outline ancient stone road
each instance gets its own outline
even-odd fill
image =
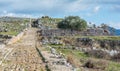
[[[40,43],[36,41],[37,39],[37,32],[36,34],[37,29],[33,28],[29,28],[29,30],[28,28],[25,34],[20,40],[13,44],[6,45],[4,48],[0,49],[0,71],[46,71],[45,65],[47,64],[45,62],[44,64],[41,57],[40,57],[38,52],[35,47],[37,46],[37,47],[40,51],[42,48]],[[52,71],[74,71],[71,69],[73,68],[65,65],[53,64],[51,63],[59,61],[62,59],[55,58],[51,58],[51,56],[53,56],[52,54],[47,51],[41,51],[42,54],[48,62],[48,66],[51,70]]]
[[[10,45],[8,45],[4,48],[9,50],[4,54],[1,60],[0,70],[3,71],[41,71],[45,69],[44,66],[44,65],[41,60],[41,59],[38,54],[35,48],[36,40],[36,30],[38,29],[30,28],[26,31],[26,33],[21,40],[20,40],[14,44]]]

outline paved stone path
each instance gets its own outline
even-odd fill
[[[40,51],[42,47],[40,46],[42,45],[37,42],[36,41],[37,38],[35,37],[37,37],[36,34],[37,29],[33,28],[28,28],[30,29],[27,29],[26,33],[22,38],[22,39],[15,43],[10,45],[6,45],[4,48],[0,49],[0,52],[4,52],[0,55],[2,55],[2,57],[0,57],[0,71],[46,71],[45,68],[45,64],[47,64],[42,62],[44,61],[42,61],[40,56],[35,47],[38,43],[40,45],[37,47]],[[72,68],[72,67],[62,64],[55,64],[53,63],[61,60],[63,59],[56,58],[52,58],[53,55],[54,57],[54,55],[47,51],[41,51],[42,54],[48,62],[48,66],[51,70],[52,71],[73,71]]]
[[[10,45],[5,45],[7,46],[3,49],[8,49],[8,50],[3,56],[0,63],[1,63],[0,66],[0,71],[40,71],[45,70],[44,64],[38,54],[35,47],[36,41],[36,33],[37,29],[31,28],[29,28],[26,32],[26,33],[23,37],[22,39],[15,43]]]
[[[42,53],[48,62],[48,64],[51,70],[54,71],[74,71],[72,67],[73,66],[68,66],[65,64],[64,64],[58,63],[63,61],[64,62],[63,60],[65,59],[61,58],[54,57],[54,55],[47,51],[43,51]]]

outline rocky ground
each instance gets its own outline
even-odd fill
[[[77,71],[77,69],[73,67],[70,63],[67,62],[67,60],[62,53],[60,53],[55,49],[48,45],[44,45],[46,46],[42,45],[42,43],[39,39],[38,41],[40,42],[37,42],[37,48],[38,48],[40,52],[43,56],[45,60],[44,60],[46,64],[47,66],[48,64],[48,68],[52,71]],[[40,35],[38,39],[42,38],[41,37]],[[49,70],[48,69],[48,71],[49,71]]]
[[[53,71],[74,71],[74,68],[70,65],[66,63],[66,59],[61,57],[62,56],[56,55],[56,56],[48,51],[42,51],[42,53],[48,62],[48,64],[49,68]]]
[[[47,70],[46,65],[48,65],[48,67],[51,71],[72,71],[74,70],[72,66],[70,65],[65,64],[65,59],[63,58],[59,58],[55,56],[51,52],[42,50],[44,47],[40,47],[43,45],[37,42],[37,38],[35,37],[37,37],[36,33],[37,29],[33,28],[28,28],[26,32],[25,33],[25,34],[20,40],[13,44],[6,45],[6,46],[0,49],[0,71],[48,71],[48,69]],[[42,54],[46,61],[46,62],[43,61],[41,55],[40,57],[40,53]]]
[[[5,71],[40,71],[45,70],[44,64],[38,54],[35,47],[36,42],[35,38],[36,40],[35,36],[36,38],[36,29],[30,28],[26,31],[26,33],[23,37],[22,39],[15,43],[11,45],[6,45],[6,47],[2,49],[5,51],[2,55],[3,57],[1,59],[0,68],[1,68],[0,70]]]

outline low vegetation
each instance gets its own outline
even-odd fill
[[[16,35],[21,32],[25,27],[26,29],[26,24],[14,23],[5,23],[0,26],[2,28],[0,34],[7,35],[15,36]]]
[[[85,53],[85,54],[91,57],[99,58],[106,59],[110,59],[111,56],[106,52],[105,52],[101,50],[91,50],[86,52]]]
[[[69,16],[56,22],[55,21],[53,22],[53,20],[53,19],[47,16],[45,17],[41,17],[39,21],[43,21],[42,22],[42,26],[47,26],[47,30],[49,30],[48,26],[51,29],[62,29],[64,30],[69,29],[71,31],[79,31],[84,32],[85,30],[86,32],[84,36],[76,34],[74,35],[71,34],[70,36],[63,34],[65,35],[52,36],[52,40],[51,37],[52,33],[49,34],[46,32],[50,38],[48,37],[42,41],[45,45],[45,46],[49,46],[55,49],[56,49],[57,53],[63,53],[65,58],[73,67],[80,68],[81,71],[88,71],[86,70],[93,71],[119,71],[120,69],[120,65],[119,60],[120,56],[119,56],[120,54],[118,54],[111,56],[109,52],[112,50],[115,50],[119,48],[120,38],[119,36],[111,36],[115,33],[114,31],[115,29],[111,27],[106,25],[107,24],[103,24],[100,26],[96,26],[95,24],[91,27],[89,26],[85,20],[80,18],[81,17],[75,16]],[[92,33],[96,35],[89,35],[87,36],[86,34],[90,33],[88,32],[87,31],[90,31],[91,28]],[[102,35],[96,34],[96,32],[100,32],[103,33]],[[46,48],[44,48],[48,51],[50,51],[50,49]],[[62,44],[58,44],[61,40]],[[46,28],[42,29],[45,30],[46,30]],[[57,40],[56,41],[56,42],[53,41]],[[53,38],[56,37],[58,38]],[[51,23],[55,23],[53,24]],[[45,37],[44,35],[43,37]],[[107,50],[105,51],[103,50]],[[108,50],[108,53],[107,51]]]
[[[79,69],[83,68],[81,69],[85,68],[83,69],[88,68],[90,68],[91,71],[97,71],[95,70],[106,71],[119,71],[120,67],[120,63],[118,63],[115,61],[114,60],[112,61],[110,57],[107,53],[104,52],[96,51],[95,52],[93,51],[88,52],[87,54],[78,50],[67,49],[61,48],[60,49],[60,45],[56,46],[58,45],[49,45],[54,48],[59,52],[60,52],[64,53],[66,58],[68,61],[69,62],[75,66],[81,68]],[[116,60],[116,57],[117,56],[119,56],[117,58],[120,56],[117,55],[113,56],[113,58],[114,56]]]
[[[60,22],[58,24],[58,28],[65,29],[78,30],[83,30],[87,28],[87,22],[83,19],[82,19],[78,16],[67,16],[69,17],[65,17],[65,19],[64,19]]]

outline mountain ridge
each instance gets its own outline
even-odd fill
[[[115,31],[115,35],[120,36],[120,29],[116,29]]]

